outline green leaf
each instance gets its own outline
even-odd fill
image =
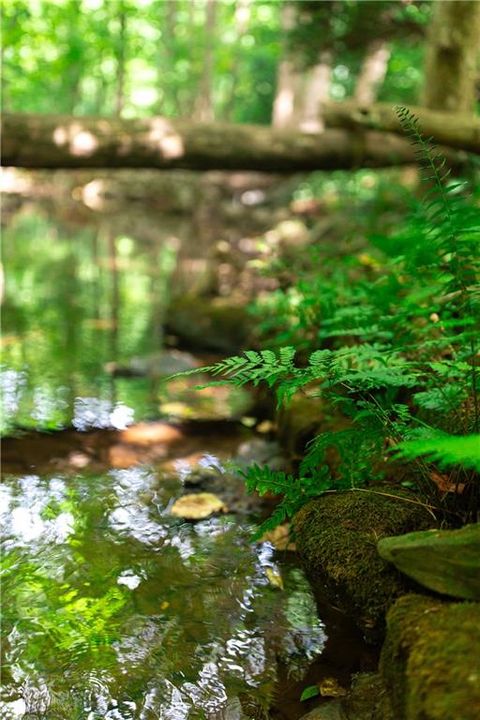
[[[408,460],[424,457],[428,462],[436,462],[441,466],[460,465],[467,469],[472,469],[480,473],[480,434],[476,434],[461,436],[455,436],[443,434],[438,434],[430,438],[404,441],[398,445],[395,452],[398,457]]]
[[[320,694],[320,690],[318,686],[319,685],[310,685],[305,688],[302,693],[300,697],[300,701],[305,701],[312,698],[317,696]]]

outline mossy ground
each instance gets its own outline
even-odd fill
[[[329,600],[351,615],[368,638],[374,641],[381,637],[384,625],[384,617],[387,609],[399,595],[406,592],[408,588],[407,582],[391,565],[380,558],[377,552],[377,542],[382,537],[432,527],[434,520],[430,514],[422,505],[411,502],[413,496],[408,492],[380,486],[371,492],[357,491],[327,494],[307,504],[296,516],[294,524],[297,547],[309,575],[318,594],[326,594]]]
[[[382,652],[380,667],[381,673],[389,690],[396,718],[408,720],[478,720],[480,713],[480,603],[449,603],[417,595],[408,595],[399,599],[389,613],[387,635]]]

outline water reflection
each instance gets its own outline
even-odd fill
[[[167,513],[173,498],[181,494],[182,482],[164,478],[151,468],[139,467],[97,475],[9,477],[2,489],[1,519],[5,528],[3,595],[5,608],[3,657],[5,681],[0,718],[22,718],[27,713],[44,713],[50,719],[70,717],[86,720],[98,718],[138,719],[241,718],[240,698],[248,693],[267,706],[276,682],[276,658],[280,656],[292,673],[302,675],[312,658],[321,653],[326,638],[307,585],[299,569],[280,566],[270,543],[250,545],[249,528],[241,527],[232,516],[217,517],[194,524],[180,522]],[[271,586],[267,570],[273,568],[284,576],[285,591]]]
[[[189,239],[193,231],[183,217],[145,213],[132,217],[125,211],[110,215],[79,217],[78,222],[50,211],[44,203],[26,202],[7,216],[8,222],[3,234],[3,257],[6,273],[6,292],[3,307],[2,376],[0,389],[4,402],[0,431],[6,435],[18,427],[51,430],[73,425],[81,430],[92,428],[122,428],[135,421],[165,416],[195,416],[191,409],[196,397],[191,388],[197,383],[180,382],[170,391],[162,387],[160,381],[164,376],[199,363],[185,353],[164,353],[164,331],[166,311],[174,284],[178,294],[185,252],[207,254],[207,247]],[[231,405],[238,414],[244,412],[238,396],[224,397],[220,390],[210,395],[203,393],[202,413],[216,417]],[[190,291],[196,284],[191,276],[188,280]],[[120,229],[129,225],[131,236]]]

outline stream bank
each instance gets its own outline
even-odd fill
[[[438,528],[438,518],[411,491],[398,485],[373,483],[370,487],[328,493],[307,503],[294,517],[293,526],[297,550],[311,584],[318,604],[330,602],[352,620],[368,643],[380,648],[380,659],[376,672],[355,674],[347,695],[324,704],[310,699],[311,710],[303,716],[303,720],[474,720],[480,716],[480,602],[461,602],[461,597],[478,599],[478,583],[475,577],[475,566],[478,572],[478,532],[473,525],[461,531],[434,532],[453,544],[468,538],[468,547],[457,547],[456,564],[449,562],[454,556],[446,555],[435,568],[435,553],[429,548],[428,533],[414,532]],[[297,464],[302,446],[325,426],[321,404],[312,398],[304,397],[295,400],[280,416],[280,436]],[[402,554],[403,566],[412,563],[412,576],[426,577],[427,587],[422,586],[402,573],[390,562],[379,555],[378,542],[387,537],[391,539],[386,547],[407,547],[410,555]],[[408,533],[409,543],[393,545],[394,536],[403,536]],[[449,588],[450,597],[430,591],[428,587]],[[408,561],[415,549],[418,542],[417,559]]]
[[[163,383],[166,375],[212,362],[238,342],[240,322],[252,323],[235,297],[235,312],[215,340],[209,333],[218,320],[203,327],[190,306],[191,325],[179,328],[180,310],[165,333],[162,325],[176,302],[186,301],[180,272],[175,299],[165,292],[165,278],[172,269],[168,236],[185,232],[185,217],[142,217],[141,211],[117,217],[118,205],[103,186],[105,202],[112,205],[91,228],[79,201],[65,202],[65,194],[38,207],[30,197],[9,206],[6,250],[7,280],[2,385],[4,401],[2,510],[4,514],[3,645],[4,684],[0,708],[6,719],[152,720],[160,717],[239,720],[269,716],[278,720],[298,720],[306,706],[299,700],[305,685],[322,677],[346,688],[352,673],[373,668],[377,659],[348,618],[327,603],[318,611],[309,584],[293,553],[275,549],[270,541],[251,543],[253,529],[271,510],[271,501],[261,502],[245,493],[243,480],[229,469],[232,460],[244,466],[257,461],[281,468],[286,460],[274,437],[269,401],[220,387],[197,391],[198,377]],[[172,515],[174,503],[187,494],[215,493],[227,510],[195,523]],[[212,306],[228,315],[229,299],[203,292],[202,318]],[[243,273],[242,265],[238,273],[222,280],[225,294]],[[188,247],[178,252],[181,267],[191,267]],[[187,352],[203,340],[201,354]],[[189,344],[190,327],[198,331]]]

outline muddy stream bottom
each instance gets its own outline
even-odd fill
[[[277,551],[271,542],[251,542],[255,520],[267,510],[244,492],[242,479],[230,469],[229,460],[248,463],[255,455],[261,459],[276,451],[275,446],[236,424],[206,423],[195,428],[161,422],[140,424],[121,431],[30,433],[4,441],[4,475],[1,504],[4,535],[3,566],[3,686],[0,714],[1,719],[92,720],[99,718],[115,720],[181,720],[188,718],[298,718],[319,701],[299,702],[303,687],[331,676],[345,687],[352,672],[369,663],[365,648],[342,616],[326,606],[319,616],[309,586],[292,552]],[[205,490],[216,493],[227,506],[227,512],[193,523],[171,516],[171,505],[183,494]]]

